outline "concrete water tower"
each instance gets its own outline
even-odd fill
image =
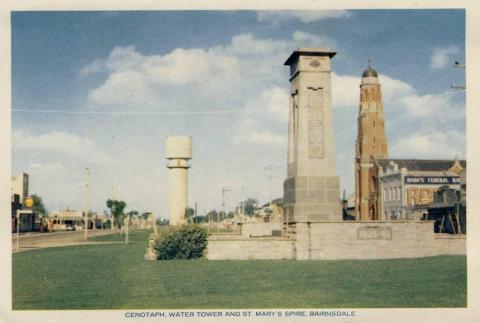
[[[188,168],[190,168],[189,161],[192,157],[192,138],[183,136],[175,136],[173,137],[167,137],[166,144],[166,157],[168,160],[167,168],[169,168],[170,195],[169,204],[169,215],[170,225],[174,225],[186,223],[185,212],[188,205]]]

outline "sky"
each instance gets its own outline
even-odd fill
[[[86,168],[90,171],[91,210],[103,212],[107,198],[124,199],[129,210],[150,211],[163,218],[168,218],[168,173],[164,151],[166,136],[184,135],[193,137],[193,157],[189,174],[189,203],[192,208],[197,201],[199,214],[222,207],[222,188],[231,188],[225,196],[226,209],[231,210],[249,196],[258,199],[261,204],[283,195],[283,182],[286,177],[287,130],[289,101],[288,68],[282,65],[293,50],[300,47],[326,47],[339,53],[332,59],[332,98],[337,174],[340,178],[341,194],[345,190],[347,196],[354,192],[354,160],[361,75],[370,58],[381,82],[390,158],[454,159],[466,157],[465,108],[465,92],[452,89],[451,84],[465,85],[465,70],[453,67],[454,61],[465,62],[465,10],[366,10],[286,11],[197,11],[12,12],[12,176],[24,171],[30,175],[30,194],[40,194],[49,210],[69,208],[80,209],[85,205]]]

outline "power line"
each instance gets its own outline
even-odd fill
[[[151,111],[140,112],[128,111],[89,111],[67,110],[55,110],[33,109],[16,109],[16,108],[11,111],[18,113],[40,113],[63,114],[94,115],[130,115],[141,116],[164,115],[201,115],[222,114],[226,114],[259,113],[262,111],[254,110],[214,110],[192,111],[171,111],[167,112]]]

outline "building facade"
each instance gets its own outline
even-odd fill
[[[27,196],[28,198],[29,190],[29,175],[23,172],[19,174],[19,175],[11,177],[11,195],[18,195],[19,197],[20,202],[22,205],[24,200]]]
[[[378,78],[378,74],[369,64],[368,68],[363,73],[360,88],[360,100],[358,120],[358,130],[356,144],[355,173],[355,216],[356,220],[377,220],[381,217],[379,214],[379,194],[377,185],[378,181],[375,166],[374,160],[379,159],[386,158],[388,150],[385,132],[384,116],[381,92],[381,86]]]
[[[11,177],[11,220],[12,232],[15,232],[17,229],[17,220],[18,222],[18,230],[21,232],[25,232],[32,231],[38,229],[39,223],[39,216],[35,214],[29,209],[27,209],[24,204],[25,200],[29,195],[29,175],[23,172],[19,174]]]
[[[459,190],[463,187],[462,182],[463,175],[466,170],[466,161],[462,160],[430,160],[408,159],[379,159],[375,161],[376,170],[378,168],[378,184],[380,195],[380,220],[416,220],[425,219],[428,213],[429,208],[433,202],[435,193],[442,187],[447,187],[455,190]]]

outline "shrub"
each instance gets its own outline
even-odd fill
[[[159,260],[178,259],[193,259],[202,257],[207,244],[207,233],[206,229],[197,225],[183,225],[179,226],[173,226],[159,232],[159,236],[155,241],[154,247],[156,251]]]

